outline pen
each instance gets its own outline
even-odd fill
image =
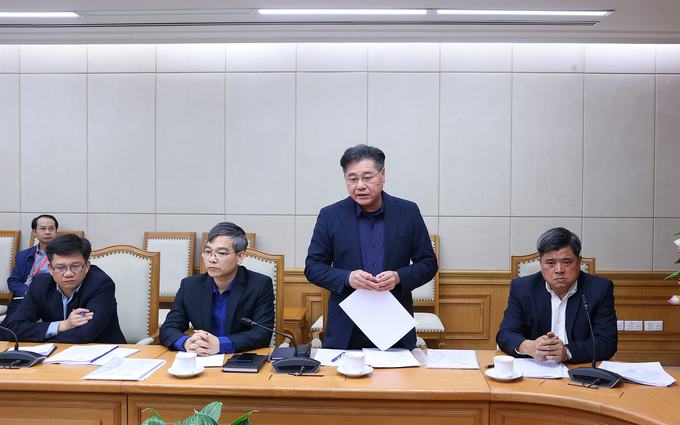
[[[494,364],[490,364],[490,365],[485,366],[485,368],[494,368]]]
[[[337,356],[332,359],[331,362],[335,362],[341,358],[345,353],[346,352],[343,352],[341,353]]]

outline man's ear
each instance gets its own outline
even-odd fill
[[[242,251],[237,254],[237,261],[238,265],[242,265],[241,264],[245,257],[245,251]]]

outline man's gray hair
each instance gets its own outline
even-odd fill
[[[574,233],[562,227],[556,227],[558,228],[553,228],[547,231],[540,236],[537,242],[537,250],[541,259],[545,253],[552,250],[558,250],[563,248],[569,246],[577,257],[580,256],[581,250],[581,242],[578,236]]]
[[[230,222],[221,222],[214,226],[209,232],[206,240],[206,244],[213,241],[218,236],[226,236],[231,237],[233,248],[236,253],[244,251],[247,249],[248,243],[244,230],[235,224]]]

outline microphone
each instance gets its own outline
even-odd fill
[[[568,372],[571,381],[577,383],[590,387],[592,386],[610,388],[614,387],[622,378],[619,374],[601,368],[597,368],[596,363],[596,343],[591,320],[587,298],[584,292],[582,295],[582,301],[587,314],[588,321],[590,328],[593,341],[593,354],[592,367],[583,367],[571,369]]]
[[[8,349],[0,353],[0,368],[25,367],[29,367],[41,363],[46,357],[44,355],[30,351],[22,350],[19,349],[18,339],[15,333],[11,329],[1,326],[0,328],[9,332],[14,336],[15,342],[15,346],[13,351]]]
[[[276,373],[284,373],[311,374],[317,372],[320,366],[320,362],[310,358],[311,349],[308,344],[302,344],[298,346],[292,337],[260,324],[259,324],[248,318],[242,317],[240,322],[252,326],[256,326],[287,338],[292,342],[295,348],[292,356],[284,354],[285,358],[281,358],[272,362],[272,366]],[[282,352],[281,348],[275,348],[274,352]]]

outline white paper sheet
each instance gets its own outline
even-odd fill
[[[86,375],[81,379],[114,380],[129,380],[140,381],[144,380],[164,364],[166,363],[166,360],[157,359],[119,358],[113,358],[112,360]]]
[[[515,361],[515,370],[522,372],[523,377],[528,378],[541,378],[556,379],[566,377],[568,377],[568,369],[562,362],[548,361],[544,361],[542,362],[534,359],[522,358],[517,358]]]
[[[641,384],[662,387],[666,387],[675,382],[675,379],[665,371],[659,362],[626,363],[618,362],[602,361],[599,367],[616,373],[631,381]]]
[[[222,367],[225,362],[224,357],[225,359],[225,354],[216,354],[208,356],[196,356],[196,362],[198,366],[209,367]]]
[[[390,349],[383,351],[376,348],[366,348],[362,350],[366,353],[366,364],[374,368],[389,368],[412,367],[417,367],[421,365],[411,352],[405,349]]]
[[[462,369],[479,369],[479,365],[476,353],[474,350],[456,350],[434,349],[428,349],[427,354],[428,362],[426,366],[428,368],[439,368]]]
[[[372,291],[357,289],[339,305],[372,342],[381,350],[386,350],[397,342],[416,326],[416,321],[389,291]]]
[[[327,366],[338,367],[344,365],[344,357],[341,356],[338,360],[334,361],[332,360],[344,353],[357,352],[361,352],[361,350],[352,350],[332,349],[328,349],[318,348],[314,356],[314,359],[320,361],[322,366]]]
[[[33,346],[20,346],[19,349],[21,351],[29,351],[44,355],[46,356],[52,353],[55,349],[54,343],[49,343],[45,344]],[[15,346],[12,346],[7,349],[7,351],[13,351]]]
[[[71,365],[80,365],[91,366],[93,362],[119,347],[116,345],[110,345],[74,345],[46,359],[43,363],[47,364],[56,363]]]

